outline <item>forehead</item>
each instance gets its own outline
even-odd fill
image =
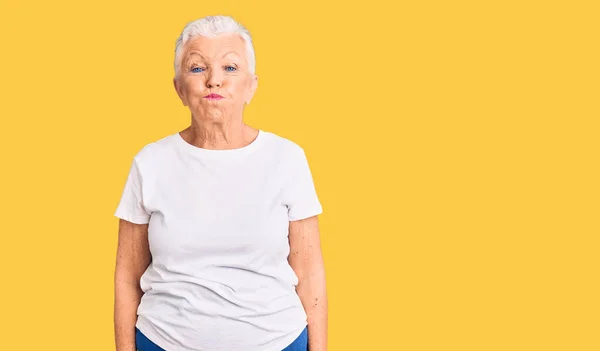
[[[229,52],[233,52],[242,57],[245,57],[245,42],[239,35],[228,33],[226,34],[222,34],[212,37],[207,37],[201,36],[195,37],[186,43],[183,49],[184,53],[184,57],[197,56],[201,56],[205,58],[212,58],[219,57]]]

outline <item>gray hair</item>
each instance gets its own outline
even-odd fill
[[[250,73],[254,75],[256,63],[254,50],[251,36],[249,32],[244,26],[228,16],[215,15],[217,16],[207,16],[193,21],[186,24],[176,43],[174,67],[176,80],[180,76],[181,56],[181,52],[184,45],[193,38],[199,36],[212,37],[220,34],[229,33],[236,33],[245,41],[246,47],[246,54]]]

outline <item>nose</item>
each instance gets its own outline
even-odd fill
[[[206,83],[208,88],[210,88],[221,87],[223,78],[221,74],[217,70],[213,70],[211,69]]]

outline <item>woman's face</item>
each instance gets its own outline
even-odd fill
[[[174,79],[175,88],[184,106],[188,106],[193,116],[197,118],[219,122],[231,117],[235,118],[242,115],[244,103],[249,103],[253,96],[257,85],[257,77],[250,73],[246,56],[245,41],[237,34],[222,34],[215,37],[196,37],[186,43],[182,50],[179,77]],[[207,98],[211,94],[218,94],[223,98]]]

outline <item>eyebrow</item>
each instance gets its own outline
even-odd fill
[[[203,55],[200,52],[196,51],[192,51],[187,54],[187,56],[188,58],[192,56],[197,55],[201,57],[203,59],[205,59]]]
[[[193,63],[193,56],[198,55],[196,56],[200,56],[202,60],[203,60],[207,59],[198,51],[190,51],[184,61],[184,65],[188,66]],[[239,58],[241,58],[240,54],[239,54],[235,51],[229,51],[227,52],[221,56],[222,58],[227,56],[228,55],[232,54]]]
[[[201,57],[202,59],[206,59],[205,58],[199,51],[192,51],[188,53],[188,57],[190,56],[197,55]],[[233,54],[236,56],[241,56],[235,51],[229,51],[222,55],[221,57],[224,57],[228,55]]]

